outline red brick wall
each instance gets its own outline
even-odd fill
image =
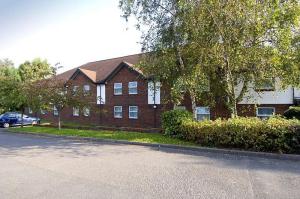
[[[147,128],[160,126],[161,105],[158,105],[156,109],[153,108],[153,105],[148,105],[148,88],[147,81],[141,76],[135,72],[131,70],[124,66],[114,77],[107,82],[106,87],[106,104],[102,106],[106,111],[102,119],[103,123],[107,124],[111,126],[124,127],[142,127]],[[128,83],[133,81],[137,81],[138,94],[132,95],[128,94]],[[138,119],[129,119],[129,106],[138,106]],[[123,112],[123,118],[114,118],[114,106],[122,106]],[[122,95],[114,95],[114,83],[122,83]]]
[[[91,124],[99,126],[124,127],[141,128],[156,128],[161,126],[161,113],[165,110],[169,110],[173,107],[170,104],[165,106],[159,104],[155,110],[153,106],[148,104],[148,90],[147,81],[137,73],[124,66],[115,76],[106,83],[106,104],[102,105],[97,105],[96,103],[97,85],[95,84],[83,74],[78,74],[73,81],[74,84],[80,86],[81,90],[85,84],[89,84],[91,89],[91,95],[84,98],[90,103],[91,110],[89,118],[82,115],[82,110],[80,110],[80,116],[77,117],[73,116],[73,112],[72,107],[66,108],[62,111],[61,115],[62,121],[66,121],[83,124]],[[211,107],[211,119],[222,118],[228,118],[230,115],[228,111],[223,103],[216,103],[215,107]],[[239,116],[256,116],[256,112],[255,105],[241,105],[237,105]],[[138,81],[138,94],[134,95],[128,95],[128,82],[132,81]],[[288,109],[289,105],[261,105],[259,106],[271,107],[275,107],[276,114],[281,114]],[[138,106],[138,119],[129,119],[129,106]],[[114,118],[114,106],[123,106],[123,118]],[[57,116],[53,116],[53,111],[49,111],[46,115],[36,114],[41,118],[53,121],[53,120],[57,121]],[[114,96],[114,83],[122,83],[122,95]],[[183,100],[183,103],[190,112],[192,109],[191,103],[187,97]],[[201,107],[201,102],[197,104]]]
[[[106,84],[106,103],[103,105],[97,105],[96,103],[97,85],[92,82],[84,74],[79,74],[74,78],[73,83],[75,85],[79,85],[81,90],[85,84],[89,84],[91,89],[91,96],[86,97],[90,103],[91,111],[91,115],[88,117],[83,116],[81,109],[79,117],[73,116],[73,112],[72,107],[65,108],[61,113],[61,117],[62,121],[67,121],[75,123],[90,124],[101,126],[127,127],[140,128],[156,128],[161,126],[161,114],[163,107],[159,104],[155,110],[152,105],[148,105],[148,88],[147,81],[140,76],[136,72],[132,71],[126,67],[124,67],[111,79]],[[138,81],[138,94],[134,95],[128,95],[128,83],[132,81]],[[129,106],[138,106],[138,119],[129,119]],[[123,118],[114,118],[114,106],[123,106]],[[53,115],[53,111],[49,111],[46,115],[37,114],[43,119],[52,121],[56,121],[58,117]],[[122,95],[114,95],[114,83],[122,83]]]

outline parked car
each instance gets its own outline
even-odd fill
[[[22,123],[22,116],[20,113],[16,112],[8,112],[1,115],[0,116],[0,126],[5,128],[9,128],[11,126],[20,126]],[[31,125],[38,124],[40,123],[40,119],[35,117],[30,117],[26,115],[23,115],[23,125]]]

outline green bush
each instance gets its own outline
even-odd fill
[[[175,137],[182,137],[180,130],[179,130],[184,120],[185,121],[192,121],[193,118],[191,113],[185,110],[172,110],[170,111],[164,112],[162,115],[162,128],[163,128],[166,135],[169,135]]]
[[[183,134],[183,138],[200,144],[205,146],[218,147],[236,148],[259,151],[278,152],[300,152],[300,130],[299,126],[300,124],[299,120],[287,120],[283,118],[274,117],[267,120],[261,120],[257,118],[239,118],[226,120],[206,121],[201,122],[191,121],[191,120],[182,122],[179,131]]]
[[[299,106],[297,107],[291,107],[286,111],[285,111],[283,115],[287,118],[290,119],[296,118],[296,119],[300,120],[300,108]]]

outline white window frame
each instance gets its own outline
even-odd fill
[[[58,110],[56,106],[53,106],[53,114],[54,116],[58,116]]]
[[[77,86],[73,86],[73,90],[72,91],[73,95],[77,95],[79,88],[79,86],[75,85]]]
[[[276,111],[275,107],[257,107],[256,110],[256,116],[262,119],[265,119],[273,116],[274,114],[275,116],[275,111]],[[273,114],[271,115],[263,114],[259,114],[258,111],[260,109],[273,109]]]
[[[79,117],[80,113],[80,111],[78,107],[73,107],[73,114],[71,114],[75,117]]]
[[[208,116],[208,120],[210,120],[211,116],[211,112],[210,107],[204,106],[198,106],[200,107],[196,107],[196,113],[195,118],[196,116],[197,121],[204,121],[202,120],[198,120],[198,115]],[[210,113],[198,113],[199,108],[200,109],[208,109],[208,112]]]
[[[83,116],[88,117],[90,116],[90,107],[84,107],[83,110]]]
[[[41,108],[40,113],[43,115],[47,114],[47,111],[43,109],[42,110]]]
[[[28,113],[31,114],[34,112],[32,110],[29,106],[28,111]]]
[[[129,110],[128,108],[129,112],[129,119],[138,119],[138,106],[129,106]],[[136,116],[135,117],[131,116],[131,113],[136,113]],[[136,111],[133,111],[131,110],[132,108],[136,108]]]
[[[91,90],[91,86],[88,84],[87,84],[83,86],[83,89],[84,95],[89,95]],[[88,89],[87,90],[87,88],[88,88]]]
[[[114,83],[114,95],[122,95],[123,92],[122,87],[122,83]],[[117,88],[119,90],[120,88],[121,92],[120,93],[116,92]]]
[[[117,119],[123,118],[123,110],[122,106],[114,106],[114,118],[119,118]],[[121,113],[121,116],[119,116],[115,113]],[[117,108],[120,108],[120,111],[116,111]]]
[[[138,82],[136,81],[132,81],[134,82],[129,82],[128,85],[128,92],[131,96],[132,93],[134,96],[134,94],[138,94]],[[134,92],[131,92],[131,89],[135,89]]]

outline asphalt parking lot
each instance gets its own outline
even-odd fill
[[[200,198],[211,199],[226,198],[231,199],[235,198],[240,199],[246,198],[295,199],[300,199],[300,162],[292,161],[239,156],[209,153],[191,152],[167,149],[161,150],[149,147],[106,143],[97,143],[59,138],[48,138],[30,135],[8,133],[0,128],[0,198],[6,199],[35,198],[73,198],[140,198]]]

